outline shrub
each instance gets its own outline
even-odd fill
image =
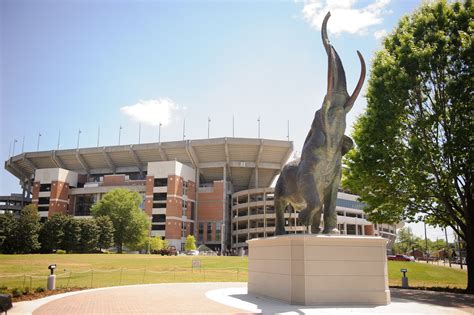
[[[43,287],[38,287],[35,289],[35,293],[40,293],[45,292],[45,288]]]
[[[3,294],[8,293],[8,287],[4,286],[0,286],[0,293]]]
[[[18,288],[13,288],[11,291],[12,297],[19,297],[23,294],[22,290],[21,290]]]
[[[28,287],[24,287],[22,293],[23,295],[27,295],[31,293],[30,290],[30,288]]]

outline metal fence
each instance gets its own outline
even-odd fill
[[[247,281],[247,270],[240,268],[186,269],[177,268],[166,270],[156,271],[145,268],[135,269],[122,268],[113,270],[97,269],[93,269],[78,271],[67,271],[56,274],[56,288],[93,288],[114,286],[142,284],[185,282],[234,282]],[[23,274],[21,275],[16,274],[14,275],[6,275],[0,276],[0,287],[15,288],[25,288],[34,289],[40,287],[46,288],[48,276]]]

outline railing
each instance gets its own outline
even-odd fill
[[[56,288],[92,288],[116,286],[127,285],[161,283],[186,282],[247,282],[247,269],[232,267],[229,268],[210,268],[194,269],[176,268],[158,271],[145,268],[133,269],[124,268],[107,270],[103,269],[91,269],[79,271],[67,271],[56,274]],[[9,289],[16,288],[21,289],[28,288],[31,290],[40,287],[46,288],[48,276],[44,275],[14,274],[16,275],[6,275],[0,276],[0,289],[9,288]]]

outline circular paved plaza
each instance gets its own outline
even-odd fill
[[[32,314],[36,315],[73,314],[146,314],[195,313],[233,314],[258,313],[273,314],[277,313],[296,314],[428,314],[474,314],[474,296],[430,291],[391,289],[392,303],[386,306],[368,307],[318,307],[289,305],[275,300],[254,296],[247,293],[247,283],[170,283],[168,284],[156,284],[116,287],[87,290],[55,295],[33,301],[15,303],[13,308],[7,314]]]

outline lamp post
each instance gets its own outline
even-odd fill
[[[257,120],[258,124],[258,138],[260,138],[260,124],[261,120],[259,116]]]
[[[234,129],[235,131],[234,126],[235,128],[234,121],[234,116],[232,116],[232,137],[235,137]]]
[[[118,143],[118,145],[120,145],[121,135],[122,126],[120,124],[119,128]]]
[[[79,147],[80,139],[80,135],[82,132],[79,128],[78,132],[77,145],[77,150]]]
[[[25,136],[23,136],[22,143],[22,154],[24,152],[24,148]]]
[[[185,138],[185,130],[186,124],[186,120],[184,117],[183,122],[183,141]]]
[[[290,141],[290,123],[288,119],[287,122],[287,140]]]
[[[98,127],[97,143],[97,147],[99,147],[100,135],[100,124]]]
[[[138,138],[138,144],[140,144],[141,140],[141,123],[139,123],[139,127]]]
[[[14,157],[15,153],[15,144],[19,141],[16,139],[14,139],[13,146],[13,150],[12,154]]]
[[[58,136],[57,149],[59,149],[60,145],[60,139],[61,133],[59,129]]]
[[[37,151],[39,151],[40,137],[43,135],[40,133],[38,133],[37,147]]]
[[[210,137],[210,123],[211,121],[210,117],[208,117],[208,140]]]
[[[162,124],[160,121],[159,126],[159,140],[158,138],[160,144],[161,142],[161,130]]]

